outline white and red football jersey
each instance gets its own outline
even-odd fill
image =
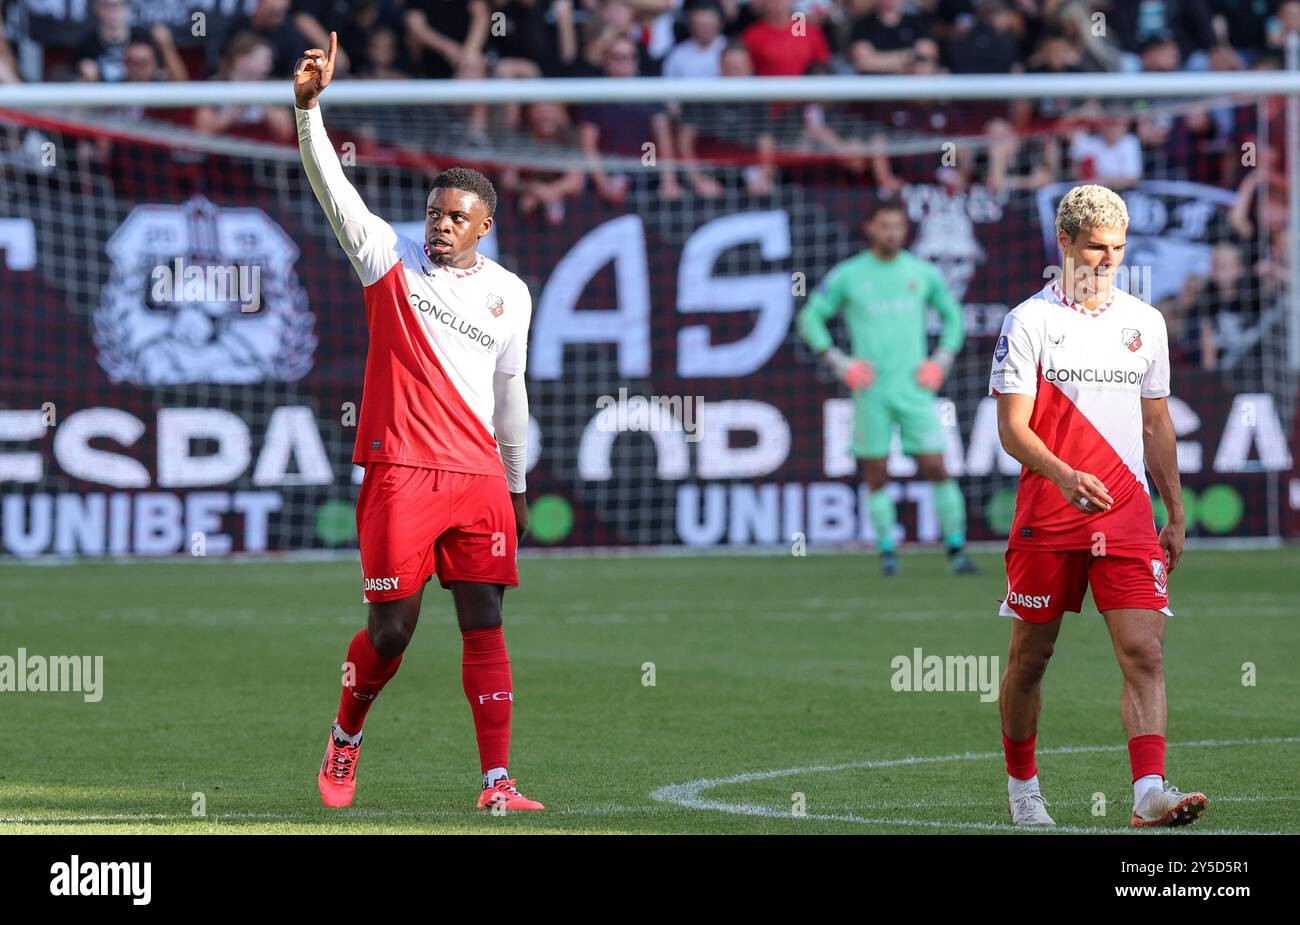
[[[370,341],[353,462],[384,462],[487,474],[502,474],[503,466],[493,431],[493,373],[524,373],[531,298],[525,282],[481,254],[472,269],[441,267],[429,260],[424,245],[396,235],[390,228],[393,264],[364,290]]]
[[[1148,547],[1157,540],[1145,472],[1141,399],[1168,397],[1170,376],[1166,323],[1158,309],[1116,288],[1108,302],[1090,311],[1067,299],[1055,281],[1008,313],[996,344],[990,382],[990,394],[1013,393],[1035,396],[1030,427],[1053,454],[1072,467],[1099,477],[1115,503],[1109,511],[1090,514],[1068,504],[1056,486],[1040,475],[1022,469],[1009,548],[1077,549],[1094,547],[1100,534],[1109,548]]]
[[[296,112],[304,170],[331,225],[364,288],[369,344],[353,462],[360,464],[380,462],[492,475],[506,475],[494,428],[495,375],[515,377],[519,399],[505,421],[526,434],[526,400],[522,386],[532,305],[527,284],[492,260],[479,255],[473,268],[440,267],[430,259],[424,244],[400,236],[390,224],[369,211],[345,174],[323,128],[320,106]]]

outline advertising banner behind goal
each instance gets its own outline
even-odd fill
[[[367,346],[362,290],[311,193],[292,147],[237,155],[197,151],[124,133],[12,124],[0,121],[16,143],[0,166],[0,552],[8,556],[204,554],[355,547],[353,508],[362,472],[350,464]],[[634,174],[621,208],[584,192],[557,210],[521,212],[519,199],[502,188],[495,229],[481,249],[529,282],[535,304],[529,353],[531,545],[831,545],[874,540],[850,446],[852,416],[848,394],[819,368],[793,328],[796,311],[833,265],[863,249],[861,219],[880,191],[859,174],[828,161],[791,165],[771,195],[752,196],[738,183],[716,198],[661,199]],[[1069,181],[1026,190],[955,187],[941,175],[912,177],[897,189],[912,221],[911,251],[937,264],[964,309],[967,338],[941,395],[949,468],[965,491],[971,540],[1002,540],[1010,527],[1019,466],[1001,450],[987,382],[995,341],[1005,312],[1041,288],[1056,261],[1051,220]],[[1171,322],[1174,420],[1192,537],[1297,536],[1296,407],[1287,380],[1274,376],[1286,339],[1282,292],[1261,287],[1250,333],[1228,343],[1218,369],[1203,369],[1192,357],[1191,334]],[[1175,300],[1189,277],[1206,275],[1228,224],[1235,191],[1172,175],[1149,177],[1128,190],[1130,289],[1154,304]],[[363,154],[348,173],[372,210],[418,240],[429,177],[469,157],[400,166]],[[938,529],[927,487],[897,450],[890,467],[905,541],[938,542]],[[40,139],[72,154],[41,164]],[[326,125],[339,143],[346,121],[326,107]]]

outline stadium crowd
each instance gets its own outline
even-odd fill
[[[339,73],[364,78],[512,78],[542,76],[597,76],[608,71],[608,51],[623,38],[632,41],[640,76],[721,77],[724,51],[743,47],[754,75],[799,77],[817,65],[839,74],[991,73],[1204,71],[1279,66],[1287,35],[1300,31],[1300,0],[866,0],[507,0],[212,0],[187,6],[223,15],[210,34],[194,35],[192,15],[163,0],[8,0],[0,5],[0,81],[78,79],[107,81],[218,78],[231,56],[258,43],[267,78],[286,76],[303,48],[324,45],[331,29],[341,37]],[[27,27],[55,8],[66,11],[53,36]],[[34,38],[47,54],[33,57],[25,73],[14,48]]]
[[[689,0],[215,0],[189,5],[157,0],[9,0],[0,3],[0,80],[116,82],[285,79],[303,48],[326,46],[331,29],[340,35],[339,76],[363,79],[518,79],[583,76],[733,78],[751,76],[1131,72],[1138,97],[1144,72],[1280,69],[1288,36],[1300,32],[1300,0]],[[915,182],[939,183],[955,194],[981,184],[994,194],[1032,190],[1060,178],[1093,179],[1122,190],[1147,177],[1174,177],[1237,190],[1236,201],[1216,246],[1210,271],[1161,306],[1170,318],[1171,344],[1184,360],[1212,369],[1258,326],[1261,304],[1285,283],[1285,201],[1280,100],[1271,100],[1262,121],[1252,107],[1083,103],[1045,99],[984,105],[913,102],[692,105],[663,103],[464,107],[461,135],[487,151],[508,134],[545,148],[579,152],[575,164],[505,165],[496,178],[525,211],[563,222],[568,201],[589,188],[610,204],[621,204],[643,178],[619,165],[635,162],[650,139],[664,162],[682,166],[657,172],[654,193],[663,199],[722,196],[731,184],[756,197],[772,194],[788,167],[814,156],[887,195]],[[183,116],[198,130],[290,143],[295,132],[291,113],[281,106],[206,106]],[[958,138],[955,163],[934,166],[933,139]],[[1241,156],[1265,121],[1270,144],[1259,146],[1257,166]],[[212,11],[198,36],[190,5]]]

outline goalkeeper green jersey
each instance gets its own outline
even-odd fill
[[[834,344],[826,323],[842,310],[849,330],[851,355],[874,364],[879,384],[912,379],[918,366],[927,358],[926,306],[937,309],[943,323],[938,345],[956,352],[964,340],[964,323],[960,305],[950,292],[935,266],[903,249],[892,260],[882,261],[869,249],[836,265],[809,297],[797,320],[798,330],[813,351],[819,354]]]

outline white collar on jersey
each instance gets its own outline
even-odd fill
[[[1112,305],[1117,293],[1116,288],[1112,285],[1109,298],[1099,306],[1091,308],[1086,308],[1081,304],[1066,297],[1058,282],[1054,280],[1048,288],[1051,292],[1062,305],[1084,315],[1095,318],[1100,316],[1104,311]]]
[[[433,262],[427,241],[423,246],[426,257],[430,260],[431,264],[425,271],[425,275],[432,275],[434,270],[441,270],[449,273],[458,278],[470,276],[482,269],[485,265],[485,258],[479,253],[474,266],[467,268],[458,268],[441,265]]]

